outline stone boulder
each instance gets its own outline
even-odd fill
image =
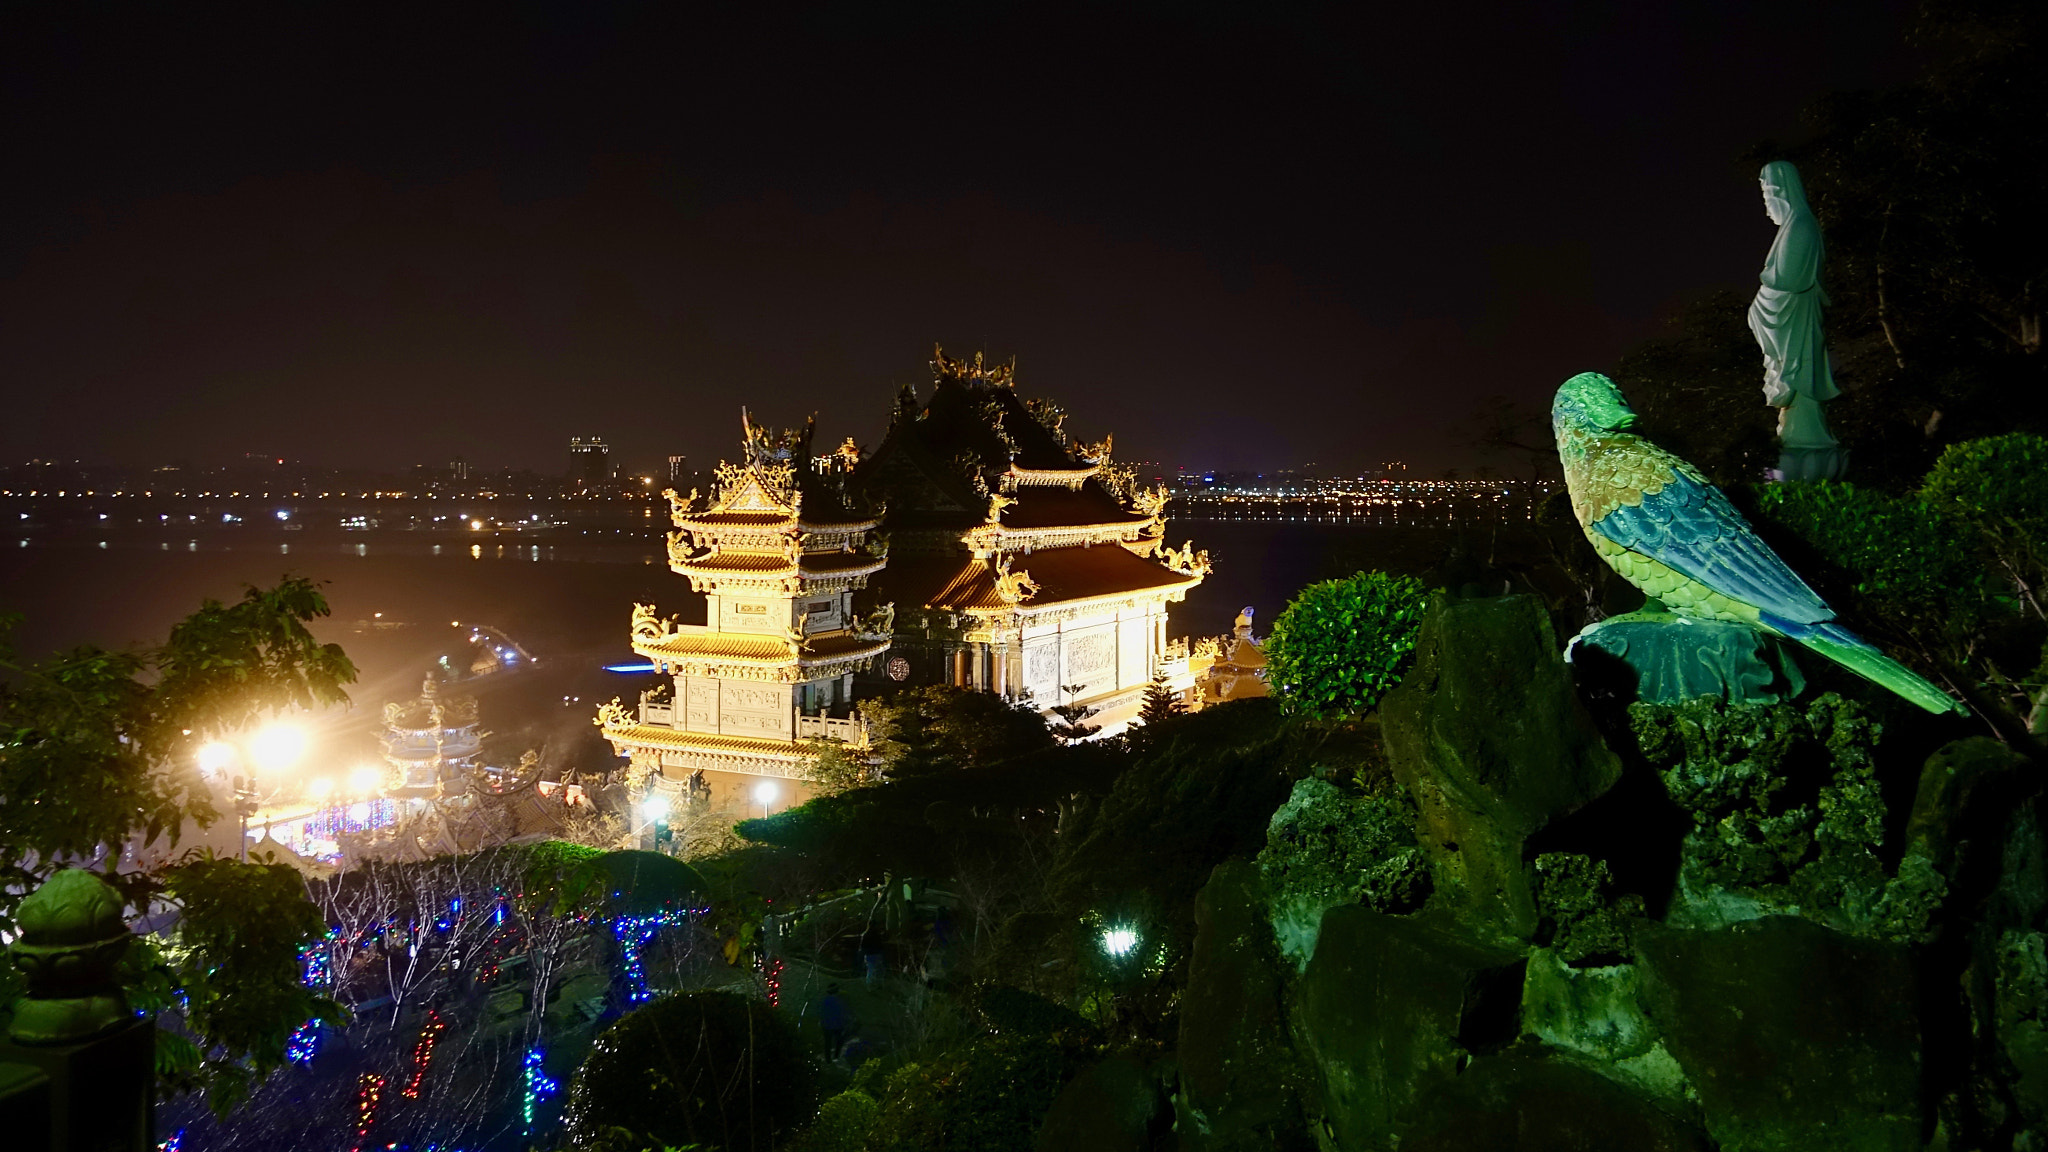
[[[1297,1039],[1319,1075],[1324,1120],[1338,1147],[1349,1149],[1393,1148],[1405,1131],[1424,1093],[1454,1078],[1470,1054],[1512,1043],[1520,1029],[1519,1006],[1523,978],[1521,954],[1475,941],[1445,916],[1395,917],[1357,904],[1332,908],[1324,916],[1315,954],[1294,989],[1294,1016]]]
[[[1723,1148],[1731,1150],[1919,1150],[1922,1112],[1918,972],[1906,948],[1845,935],[1800,917],[1773,916],[1714,930],[1683,930],[1650,924],[1638,936],[1642,1006],[1696,1092],[1708,1131]]]
[[[1538,920],[1524,868],[1524,843],[1531,834],[1607,792],[1622,776],[1622,764],[1604,742],[1579,698],[1571,671],[1563,661],[1547,612],[1533,596],[1456,601],[1438,593],[1420,630],[1412,669],[1381,705],[1382,730],[1392,770],[1414,800],[1419,811],[1418,837],[1430,857],[1439,891],[1479,933],[1501,944],[1527,942]]]
[[[1958,849],[1970,841],[1993,842],[1997,828],[2010,811],[2019,787],[2039,787],[2033,780],[2018,775],[2025,759],[1989,737],[1974,737],[1953,742],[1937,750],[1924,764],[1906,830],[1906,852],[1927,857],[1935,867],[1954,881]]]
[[[1127,1057],[1112,1056],[1080,1073],[1062,1089],[1046,1115],[1035,1141],[1041,1152],[1150,1152],[1171,1127],[1172,1117],[1157,1076]]]
[[[1179,1091],[1175,1101],[1180,1148],[1194,1152],[1232,1152],[1255,1149],[1312,1149],[1301,1107],[1306,1074],[1288,1039],[1283,992],[1283,973],[1263,904],[1263,891],[1256,866],[1244,860],[1229,860],[1217,867],[1194,901],[1196,932],[1189,964],[1178,1039]]]
[[[1675,1110],[1666,1108],[1593,1071],[1543,1051],[1539,1045],[1520,1045],[1503,1053],[1475,1058],[1463,1074],[1432,1091],[1421,1103],[1409,1134],[1398,1146],[1404,1152],[1708,1152],[1712,1142]]]

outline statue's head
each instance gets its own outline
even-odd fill
[[[1774,223],[1782,225],[1796,213],[1809,211],[1801,179],[1795,166],[1787,161],[1773,161],[1764,166],[1759,176],[1768,215]]]
[[[1627,428],[1635,422],[1636,416],[1612,381],[1604,375],[1588,372],[1573,376],[1561,386],[1553,400],[1553,433],[1561,433],[1567,426],[1584,430],[1610,431]]]

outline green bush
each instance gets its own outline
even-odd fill
[[[1304,969],[1314,949],[1323,913],[1333,906],[1357,902],[1383,912],[1404,913],[1420,907],[1431,891],[1428,869],[1414,836],[1415,811],[1407,796],[1397,789],[1379,795],[1351,796],[1326,781],[1309,777],[1296,783],[1289,800],[1271,817],[1267,845],[1256,860],[1266,887],[1278,949]]]
[[[1787,529],[1844,576],[1860,611],[1908,632],[1915,621],[1937,620],[1964,623],[1979,618],[1985,576],[1963,524],[1944,505],[1915,496],[1900,497],[1842,482],[1817,481],[1808,483],[1769,485],[1757,491],[1758,508],[1765,520]]]
[[[815,1097],[813,1071],[792,1027],[764,1003],[723,991],[668,995],[622,1018],[598,1037],[572,1084],[566,1121],[571,1147],[593,1149],[613,1146],[622,1140],[637,1147],[702,1144],[709,1148],[738,1150],[772,1146],[810,1118]]]
[[[1310,585],[1292,600],[1278,618],[1265,648],[1270,683],[1290,710],[1323,716],[1364,715],[1397,683],[1409,663],[1426,605],[1426,589],[1417,578],[1367,571],[1342,579]]]
[[[2024,587],[2037,589],[2043,573],[2048,571],[2048,440],[2025,432],[1954,444],[1945,451],[1924,482],[1922,494],[1929,504],[1943,509],[1973,527],[2008,575]]]

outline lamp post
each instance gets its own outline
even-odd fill
[[[779,791],[777,785],[773,781],[764,780],[757,783],[753,789],[753,798],[762,807],[761,815],[765,818],[769,806],[775,802]]]

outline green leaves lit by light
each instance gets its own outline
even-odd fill
[[[1381,572],[1367,572],[1308,586],[1283,610],[1265,647],[1270,682],[1290,711],[1323,716],[1363,715],[1397,684],[1409,661],[1427,603],[1427,590],[1418,579]]]

